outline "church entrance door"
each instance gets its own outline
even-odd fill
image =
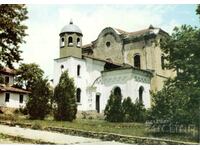
[[[96,95],[96,109],[99,114],[100,111],[100,95]]]

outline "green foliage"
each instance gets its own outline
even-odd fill
[[[172,125],[185,125],[194,124],[198,128],[200,119],[199,117],[200,107],[200,100],[199,102],[200,94],[200,65],[199,61],[200,55],[200,29],[198,28],[184,25],[179,28],[175,27],[172,36],[166,37],[161,43],[161,47],[165,55],[165,65],[168,69],[172,69],[176,71],[177,75],[174,79],[169,79],[165,84],[164,88],[160,91],[156,93],[153,93],[153,105],[151,110],[149,119],[153,122],[152,126],[158,126],[163,124]]]
[[[124,121],[127,122],[145,122],[146,120],[146,110],[142,102],[137,99],[136,100],[134,104],[129,96],[128,98],[124,99],[123,104],[122,102],[122,106],[124,117]]]
[[[76,119],[77,108],[75,92],[74,80],[71,77],[70,79],[67,71],[66,71],[64,72],[63,72],[60,78],[60,80],[58,84],[55,88],[54,93],[54,101],[56,105],[55,104],[54,113],[54,118],[57,120],[61,120],[72,121],[75,119]]]
[[[137,99],[136,100],[134,106],[134,111],[133,115],[134,113],[133,120],[136,122],[145,122],[146,120],[146,110],[143,103]]]
[[[20,56],[21,52],[19,48],[21,44],[25,42],[23,39],[26,35],[25,31],[27,28],[28,27],[21,23],[24,21],[28,18],[27,15],[27,9],[25,5],[19,4],[0,4],[0,66],[3,66],[4,64],[10,68],[13,68],[13,63],[22,60]]]
[[[200,109],[200,104],[199,100],[200,94],[200,65],[199,61],[200,55],[200,29],[198,28],[194,28],[190,26],[189,26],[184,25],[179,28],[175,28],[173,33],[172,36],[168,37],[161,43],[161,47],[166,55],[166,59],[168,63],[166,65],[169,69],[173,69],[177,71],[177,76],[172,80],[170,80],[167,88],[174,88],[174,90],[171,90],[173,96],[169,97],[167,94],[166,96],[172,100],[176,101],[180,98],[183,97],[185,98],[183,102],[182,101],[182,105],[177,105],[177,107],[170,108],[170,110],[175,111],[174,109],[182,110],[182,113],[186,115],[189,113],[189,115],[193,119],[186,122],[193,121],[189,123],[195,123],[197,126],[199,121],[199,116],[197,115]],[[166,93],[166,90],[164,90],[163,89],[162,94]],[[184,104],[185,104],[185,106],[181,106]],[[178,96],[178,98],[174,98]],[[193,108],[192,112],[191,108]]]
[[[131,98],[129,97],[127,97],[127,99],[126,97],[122,103],[122,106],[124,118],[123,120],[126,122],[130,122],[134,121],[134,115],[135,111],[134,113],[135,107],[135,106],[132,102]]]
[[[196,14],[199,15],[200,15],[200,3],[198,6],[197,4]]]
[[[122,122],[124,117],[123,116],[122,106],[121,101],[122,101],[122,97],[121,93],[114,93],[112,90],[107,104],[105,108],[104,114],[105,116],[105,120],[112,122]]]
[[[49,84],[47,79],[38,79],[37,82],[36,80],[32,86],[32,90],[30,95],[26,106],[28,111],[28,113],[30,117],[30,119],[44,119],[47,114],[49,113],[50,109],[50,98],[52,97],[51,94],[52,92],[50,90]]]
[[[0,84],[4,84],[4,79],[0,74]]]
[[[27,90],[28,89],[32,89],[32,87],[37,80],[42,78],[42,77],[44,73],[42,69],[40,69],[39,65],[38,65],[34,63],[27,64],[21,63],[17,71],[17,75],[16,79],[17,85],[18,87],[22,87],[25,86]]]

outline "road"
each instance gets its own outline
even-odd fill
[[[99,139],[88,138],[77,136],[68,135],[60,133],[46,131],[29,129],[27,128],[16,127],[12,127],[4,125],[0,125],[0,133],[7,134],[5,135],[17,136],[22,137],[27,139],[40,140],[46,142],[48,142],[61,145],[77,144],[92,145],[90,144],[101,145],[109,145],[124,144],[113,141],[103,141]],[[6,140],[0,140],[0,143],[6,143]],[[8,145],[9,144],[13,142],[8,141]]]

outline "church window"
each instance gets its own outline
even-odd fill
[[[134,67],[135,67],[140,69],[141,68],[140,55],[138,54],[137,53],[134,57]]]
[[[143,97],[144,87],[142,86],[140,86],[139,91],[139,102],[143,102]]]
[[[79,88],[77,88],[76,94],[77,102],[80,103],[81,101],[81,89]]]
[[[164,55],[162,55],[161,58],[161,66],[163,70],[164,68]]]
[[[106,42],[106,46],[109,47],[110,47],[111,43],[110,42]]]
[[[121,91],[120,87],[115,87],[114,90],[114,95],[117,96],[121,96]]]
[[[64,47],[65,43],[64,45],[64,38],[61,38],[61,47]]]
[[[77,76],[80,76],[80,70],[81,66],[79,64],[77,67]]]
[[[80,47],[81,46],[80,42],[80,38],[77,38],[77,47]]]
[[[73,39],[74,38],[70,37],[68,39],[68,46],[73,46]]]
[[[64,65],[61,65],[61,69],[64,69]]]

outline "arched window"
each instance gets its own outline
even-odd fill
[[[163,70],[164,68],[164,55],[162,55],[161,58],[161,66]]]
[[[81,89],[79,88],[77,88],[76,95],[78,104],[79,103],[81,102]]]
[[[140,55],[138,54],[137,53],[134,57],[134,67],[135,67],[140,69],[141,68]]]
[[[74,38],[70,37],[68,39],[68,46],[73,46],[73,39]]]
[[[61,45],[59,46],[64,47],[65,43],[64,42],[64,38],[62,36],[61,41]]]
[[[144,87],[142,86],[140,86],[139,91],[139,101],[142,102],[143,102],[143,97]]]
[[[80,76],[80,72],[81,66],[79,65],[77,65],[77,76]]]
[[[115,87],[114,90],[114,95],[117,96],[121,96],[121,91],[120,87]]]
[[[60,68],[61,68],[61,72],[63,72],[64,68],[64,65],[61,65]]]
[[[81,46],[80,39],[81,38],[77,38],[77,47],[80,47]]]

